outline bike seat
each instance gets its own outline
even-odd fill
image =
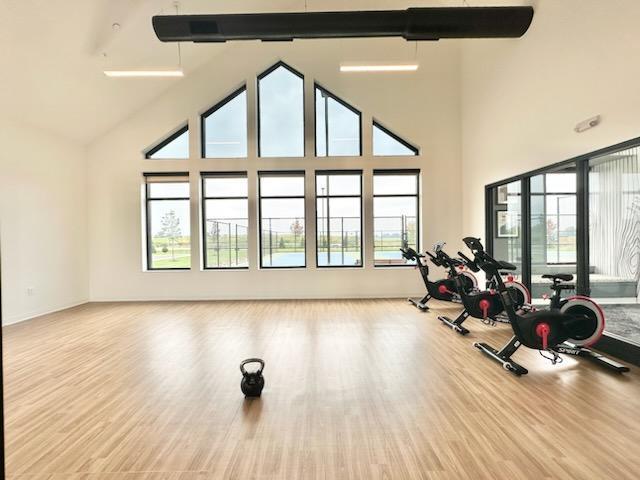
[[[543,273],[542,278],[547,279],[552,279],[554,282],[559,281],[572,281],[574,277],[572,274],[566,274],[560,273],[558,274],[544,274]]]
[[[517,270],[517,266],[514,265],[508,262],[499,260],[498,262],[500,266],[501,269],[506,270],[512,271]]]

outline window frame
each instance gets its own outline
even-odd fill
[[[247,200],[247,208],[249,205],[249,191],[245,197],[238,196],[234,197],[223,197],[207,196],[206,186],[206,179],[211,178],[244,178],[248,180],[248,171],[232,171],[214,172],[202,171],[200,175],[201,201],[202,217],[201,221],[202,237],[202,264],[203,270],[222,271],[226,271],[241,270],[245,271],[250,269],[249,258],[249,247],[248,243],[249,233],[249,215],[247,215],[247,266],[219,267],[209,267],[207,264],[207,233],[206,224],[207,220],[206,205],[207,200]]]
[[[202,159],[232,159],[236,160],[247,159],[249,155],[248,128],[248,123],[247,126],[247,136],[246,140],[247,144],[247,155],[243,157],[208,157],[206,154],[206,121],[208,118],[230,102],[243,93],[248,93],[246,83],[234,91],[200,115],[200,133],[201,155]],[[249,116],[247,110],[247,118],[246,116],[247,124],[249,121]]]
[[[338,158],[340,157],[355,158],[363,156],[363,136],[362,113],[354,107],[318,83],[314,82],[313,90],[314,94],[314,154],[315,158],[328,158],[333,157]],[[358,130],[359,134],[359,151],[358,155],[331,155],[329,151],[329,142],[326,141],[325,146],[326,154],[323,156],[318,155],[318,151],[317,132],[318,128],[317,115],[317,101],[318,89],[329,97],[358,116],[358,120],[359,126]],[[325,103],[325,137],[328,141],[328,111]]]
[[[353,268],[360,269],[364,268],[365,259],[364,256],[364,229],[363,216],[364,212],[363,199],[363,170],[316,170],[314,177],[314,193],[315,207],[316,229],[316,268],[321,269],[344,268]],[[359,198],[360,202],[360,255],[361,265],[319,265],[319,258],[318,234],[319,228],[318,205],[318,200],[327,198],[327,205],[329,204],[328,200],[332,198]],[[317,191],[318,177],[323,175],[359,175],[360,179],[360,195],[319,195]],[[327,217],[330,222],[329,206],[327,207]],[[330,259],[330,247],[327,252]]]
[[[416,201],[416,251],[420,252],[421,222],[421,215],[420,204],[421,194],[420,189],[421,173],[421,169],[414,169],[409,168],[405,169],[373,169],[373,181],[375,184],[375,175],[400,175],[415,176],[416,182],[416,194],[380,194],[376,195],[374,190],[372,191],[373,209],[373,249],[373,260],[374,268],[406,268],[408,267],[415,268],[415,264],[376,264],[375,251],[375,198],[402,198],[415,197]]]
[[[410,143],[399,136],[384,126],[379,122],[375,119],[373,119],[372,124],[372,135],[371,139],[372,157],[405,157],[420,156],[420,148]],[[374,153],[373,138],[373,128],[379,128],[382,132],[386,134],[410,150],[415,153],[412,155],[377,155]]]
[[[547,261],[547,265],[562,266],[577,265],[578,259],[578,255],[577,251],[578,245],[577,231],[576,234],[576,262],[559,262],[560,248],[560,217],[572,216],[576,218],[576,225],[578,214],[578,202],[577,189],[573,192],[564,191],[560,192],[547,192],[547,175],[549,174],[560,173],[557,171],[548,171],[543,173],[529,177],[529,181],[536,176],[543,175],[543,192],[533,192],[530,187],[529,197],[539,197],[543,198],[545,209],[545,222],[550,217],[555,219],[557,223],[558,233],[556,241],[552,243],[548,243],[548,237],[546,238],[547,242],[546,245],[555,245],[556,249],[555,261],[551,262]],[[558,208],[556,215],[550,215],[547,211],[547,199],[549,196],[564,197],[572,197],[575,199],[576,209],[576,213],[573,215],[561,214]],[[577,179],[577,164],[575,174]],[[531,222],[531,218],[527,221]],[[528,248],[532,248],[530,244]]]
[[[305,158],[307,154],[306,141],[306,133],[307,129],[306,120],[306,92],[305,78],[303,74],[287,64],[284,61],[280,60],[256,77],[256,131],[257,137],[256,141],[257,145],[257,158]],[[290,156],[264,157],[262,156],[261,139],[261,122],[260,99],[260,81],[276,70],[281,67],[283,67],[301,79],[303,83],[303,136],[303,152],[302,156]]]
[[[307,235],[308,231],[307,226],[307,216],[306,171],[302,170],[281,170],[277,171],[271,170],[267,171],[257,171],[257,177],[258,183],[257,187],[258,213],[258,229],[259,253],[259,265],[260,269],[270,270],[307,269]],[[262,224],[262,199],[303,199],[303,209],[305,214],[304,221],[304,226],[305,230],[304,235],[304,265],[292,266],[265,266],[263,263],[263,246],[262,235],[263,231]],[[261,179],[264,177],[287,177],[285,176],[298,177],[302,177],[305,189],[303,196],[263,196],[261,190]]]
[[[190,203],[191,197],[191,188],[189,197],[150,197],[150,186],[156,182],[147,182],[148,177],[164,177],[189,178],[189,172],[160,172],[148,173],[143,173],[143,177],[145,182],[144,188],[145,200],[145,234],[146,260],[145,271],[150,272],[165,271],[163,272],[180,271],[191,271],[193,268],[193,255],[190,248],[190,267],[170,268],[154,268],[152,258],[152,244],[150,206],[152,202],[161,201],[185,201],[189,202],[189,223],[191,220],[191,207]],[[187,183],[190,189],[190,183],[188,180]]]
[[[190,157],[189,145],[188,147],[187,156],[183,158],[165,158],[167,159],[159,158],[151,158],[154,154],[161,150],[169,144],[185,133],[189,131],[189,125],[188,121],[181,126],[181,127],[161,141],[152,147],[146,150],[144,154],[146,160],[188,160]]]

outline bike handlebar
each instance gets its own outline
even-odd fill
[[[488,273],[498,275],[499,277],[499,270],[503,268],[503,264],[498,261],[486,253],[482,244],[479,238],[471,237],[465,237],[463,241],[472,252],[474,255],[476,265],[481,269]],[[490,271],[486,270],[491,267]]]
[[[471,270],[476,273],[480,271],[480,269],[475,261],[474,261],[470,259],[464,254],[458,250],[458,254],[462,260],[465,266],[469,268]]]

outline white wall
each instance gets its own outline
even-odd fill
[[[12,323],[88,301],[88,258],[86,208],[86,168],[84,148],[36,128],[3,119],[0,124],[0,243],[2,258],[2,280],[3,324]]]
[[[374,269],[371,263],[372,240],[365,237],[365,257],[369,259],[364,269],[315,270],[314,201],[307,203],[307,268],[303,270],[258,270],[255,187],[257,169],[306,169],[311,198],[313,173],[316,168],[362,168],[365,176],[365,235],[372,230],[371,172],[373,168],[420,167],[423,171],[423,247],[440,239],[460,239],[461,199],[456,193],[460,171],[460,86],[458,45],[450,42],[420,44],[418,48],[402,40],[352,40],[348,41],[303,41],[284,44],[237,43],[224,46],[200,45],[213,53],[211,62],[167,91],[149,106],[122,123],[89,147],[89,175],[90,295],[93,300],[258,298],[316,298],[400,296],[423,293],[424,288],[417,272],[412,269]],[[245,272],[200,271],[196,256],[191,272],[142,272],[141,188],[143,171],[190,171],[192,184],[192,210],[198,211],[198,176],[200,171],[246,170],[250,172],[250,214],[254,227],[250,232],[250,270]],[[307,97],[307,159],[260,159],[255,157],[255,76],[281,58],[306,75]],[[362,158],[313,159],[313,120],[312,83],[314,79],[363,111],[364,154]],[[234,90],[246,80],[249,86],[250,158],[239,160],[199,160],[199,114]],[[192,159],[186,161],[145,161],[140,152],[188,118],[190,123]],[[422,148],[420,158],[375,158],[371,156],[371,116]],[[338,73],[339,63],[346,60],[391,59],[409,60],[418,57],[422,68],[415,74],[350,75]],[[193,235],[192,252],[200,252],[199,236]],[[192,233],[199,229],[197,216],[193,216]]]
[[[462,51],[462,62],[464,234],[484,235],[484,186],[489,183],[639,136],[640,132],[640,65],[636,60],[640,51],[640,38],[637,20],[640,16],[640,3],[635,0],[541,0],[536,3],[536,12],[531,29],[522,39],[514,41],[467,41]],[[575,123],[600,113],[604,121],[600,126],[582,134],[573,132]]]
[[[365,174],[365,233],[372,230],[371,172],[373,168],[420,167],[423,172],[422,221],[422,248],[442,239],[453,243],[464,234],[484,235],[484,184],[631,138],[640,133],[640,65],[634,61],[640,49],[635,20],[640,14],[640,4],[631,0],[604,2],[596,0],[539,0],[531,30],[520,40],[476,40],[463,43],[445,42],[412,44],[399,40],[300,41],[287,44],[238,43],[226,45],[197,45],[212,56],[209,63],[187,77],[88,147],[86,183],[82,149],[31,127],[8,125],[0,131],[3,141],[0,216],[2,227],[5,316],[11,321],[86,300],[261,298],[296,298],[400,296],[421,293],[423,288],[415,270],[373,269],[371,238],[365,240],[365,269],[315,270],[313,204],[308,207],[308,269],[274,271],[257,269],[257,232],[251,238],[251,269],[246,272],[201,272],[196,258],[192,272],[142,272],[141,173],[147,171],[190,171],[192,180],[192,210],[199,211],[197,180],[200,171],[249,170],[253,193],[257,169],[305,169],[310,180],[316,168],[360,168]],[[199,160],[199,114],[245,81],[249,82],[250,151],[255,152],[255,76],[280,58],[306,74],[308,93],[314,79],[363,111],[364,154],[363,158],[313,159],[259,159],[252,153],[247,160]],[[372,116],[422,148],[420,158],[372,158],[369,127]],[[192,158],[186,161],[145,161],[140,152],[187,119],[191,123]],[[421,67],[416,74],[348,75],[337,72],[341,61],[370,60],[419,60]],[[573,133],[575,123],[596,113],[604,116],[602,126],[580,135]],[[307,151],[313,152],[313,108],[307,108]],[[255,226],[257,210],[254,194],[249,210]],[[199,235],[193,234],[193,253],[201,251]],[[198,232],[200,219],[193,215],[192,232]],[[34,296],[27,296],[28,287],[34,287]]]
[[[2,121],[0,136],[3,147],[0,162],[0,208],[4,320],[11,322],[88,300],[361,297],[400,296],[423,292],[419,277],[414,270],[373,269],[371,238],[365,240],[365,269],[315,270],[313,204],[308,207],[308,269],[273,271],[257,269],[257,233],[251,239],[251,269],[247,272],[201,272],[196,258],[191,272],[142,272],[141,175],[144,171],[190,171],[192,179],[192,210],[199,211],[197,181],[200,170],[249,170],[254,190],[256,169],[305,169],[310,180],[316,168],[363,168],[365,176],[365,233],[372,230],[371,172],[373,168],[419,167],[423,170],[422,247],[444,238],[453,243],[464,234],[484,235],[484,184],[637,136],[640,131],[640,65],[634,60],[640,51],[636,20],[640,15],[640,4],[632,0],[605,2],[597,0],[538,0],[532,29],[522,39],[455,42],[421,43],[417,45],[398,40],[299,41],[288,44],[239,43],[226,45],[197,45],[211,54],[210,62],[164,92],[156,100],[84,149],[33,127]],[[203,160],[198,158],[199,114],[245,81],[249,82],[250,124],[250,151],[255,152],[255,76],[280,58],[306,74],[308,92],[314,79],[363,111],[364,154],[363,158],[313,159],[259,159],[252,153],[247,160]],[[369,124],[374,117],[421,147],[420,158],[391,159],[371,157]],[[192,158],[187,161],[144,161],[140,152],[186,119],[191,123]],[[421,67],[416,74],[348,75],[337,72],[341,61],[366,60],[419,60]],[[603,125],[579,135],[572,131],[577,122],[594,114],[603,114]],[[307,151],[313,152],[313,108],[307,108]],[[199,237],[193,234],[193,252],[200,252]],[[258,209],[252,200],[250,214],[255,221]],[[198,217],[193,216],[192,232],[199,230]]]

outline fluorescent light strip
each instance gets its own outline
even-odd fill
[[[417,64],[406,64],[402,65],[340,65],[340,72],[406,72],[415,71],[419,68]]]
[[[181,70],[105,70],[104,74],[109,77],[121,77],[119,78],[128,77],[136,78],[147,77],[183,77],[185,73]]]

